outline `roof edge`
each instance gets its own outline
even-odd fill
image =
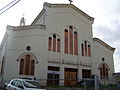
[[[31,29],[36,28],[42,29],[46,29],[46,25],[37,24],[35,25],[31,25],[19,26],[13,26],[7,25],[7,31],[19,31]]]
[[[62,7],[70,7],[74,9],[76,11],[83,14],[84,16],[90,20],[94,21],[94,18],[90,16],[84,12],[74,5],[72,4],[53,4],[46,2],[45,1],[44,6],[51,7],[57,7],[55,8],[59,7],[57,8]]]
[[[91,20],[93,23],[94,20],[95,19],[84,12],[74,5],[72,4],[53,4],[46,2],[43,4],[43,9],[42,10],[34,20],[31,24],[32,25],[34,25],[41,16],[46,12],[45,7],[53,8],[56,7],[54,8],[66,7],[70,7],[74,9],[76,11],[81,14],[89,20]]]
[[[112,47],[100,39],[98,38],[93,38],[93,41],[97,41],[98,42],[107,48],[112,51],[115,51],[115,48]]]
[[[40,17],[44,14],[46,10],[43,8],[42,10],[37,16],[31,24],[32,25],[34,25]]]

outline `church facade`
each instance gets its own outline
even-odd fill
[[[114,63],[113,56],[115,49],[104,42],[98,38],[93,38],[92,25],[94,21],[94,18],[88,15],[72,4],[52,4],[44,2],[43,9],[40,13],[30,25],[12,26],[7,26],[6,31],[6,33],[1,44],[0,49],[0,78],[1,82],[4,82],[9,80],[13,78],[22,77],[36,77],[37,79],[41,79],[41,81],[45,85],[51,85],[49,84],[58,85],[71,85],[75,84],[77,79],[89,78],[93,75],[97,75],[100,79],[105,79],[112,78],[112,73],[114,73]]]

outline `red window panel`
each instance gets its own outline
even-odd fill
[[[77,32],[74,32],[74,54],[77,55],[78,55],[78,45],[77,36]]]
[[[103,76],[105,79],[105,75],[106,71],[105,73],[106,69],[105,71],[105,66],[104,63],[102,67],[103,71]]]
[[[72,26],[69,26],[69,47],[70,45],[69,50],[70,52],[68,53],[73,54],[73,30]]]
[[[82,56],[84,56],[84,46],[85,45],[81,44]]]
[[[100,68],[100,73],[101,79],[103,75],[102,74],[102,68]]]
[[[21,59],[20,62],[19,74],[22,74],[23,76],[24,72],[24,62],[25,64],[24,59]]]
[[[68,54],[68,31],[69,30],[65,29],[64,36],[64,53]]]
[[[84,42],[85,46],[85,56],[87,56],[87,42],[86,41]]]
[[[91,56],[91,49],[89,44],[88,47],[88,56]]]
[[[100,69],[100,72],[101,78],[108,78],[108,69],[105,64],[103,64]]]
[[[49,37],[48,44],[48,51],[51,51],[52,49],[52,39],[53,38]]]
[[[35,63],[35,61],[33,60],[31,60],[31,68],[30,75],[34,75]]]
[[[108,68],[106,68],[106,78],[108,78]]]
[[[25,62],[25,75],[29,75],[30,67],[30,55],[26,55]]]
[[[57,39],[57,52],[60,52],[60,39]]]
[[[56,36],[57,35],[53,34],[53,52],[56,52]]]

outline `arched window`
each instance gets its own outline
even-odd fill
[[[90,57],[91,55],[91,50],[90,43],[87,41],[85,41],[81,44],[82,56],[86,56]]]
[[[74,35],[74,54],[77,55],[78,53],[78,43],[77,40],[78,42],[77,37],[77,32],[75,30]]]
[[[88,42],[84,41],[85,49],[85,56],[87,56],[87,43]]]
[[[57,35],[53,34],[53,52],[56,52],[56,36]]]
[[[32,74],[30,75],[34,75],[35,63],[35,61],[33,60],[31,60],[31,68],[29,69],[31,69],[30,73]]]
[[[88,56],[91,56],[91,49],[89,44],[88,47]]]
[[[72,26],[69,26],[69,48],[70,52],[68,53],[73,54],[73,30]]]
[[[24,74],[24,59],[21,59],[20,62],[20,67],[19,74]]]
[[[29,75],[30,67],[30,55],[26,55],[25,60],[25,75]]]
[[[21,75],[34,75],[35,65],[35,59],[32,55],[26,54],[27,55],[23,55],[20,60],[20,64],[19,73]]]
[[[83,43],[81,44],[82,56],[84,56],[84,47]]]
[[[64,38],[65,36],[64,41],[64,53],[68,54],[68,30],[66,28],[65,31]]]
[[[103,63],[99,65],[100,73],[101,80],[102,79],[107,79],[108,77],[108,72],[109,68],[107,64]]]
[[[68,26],[66,30],[65,28],[64,34],[65,32],[64,37],[64,53],[67,54],[69,53],[70,54],[78,55],[78,46],[77,33],[76,29],[72,26]]]
[[[48,44],[48,51],[51,51],[52,49],[52,39],[53,38],[49,37]]]
[[[60,39],[58,37],[57,42],[57,52],[60,52]]]
[[[60,39],[58,35],[57,34],[53,34],[49,37],[48,42],[48,51],[59,52],[60,52]]]

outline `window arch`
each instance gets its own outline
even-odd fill
[[[64,53],[67,54],[69,53],[70,54],[78,55],[78,39],[77,30],[72,26],[68,26],[64,31]]]
[[[29,54],[24,54],[20,57],[19,61],[20,60],[19,73],[21,75],[34,75],[35,67],[35,57],[33,55]]]
[[[68,31],[69,30],[65,29],[64,34],[64,53],[68,54]]]
[[[56,52],[56,36],[57,35],[53,34],[53,52]]]
[[[60,52],[60,39],[58,35],[56,34],[51,34],[48,40],[48,51],[59,52]]]
[[[108,78],[108,74],[109,68],[107,64],[106,63],[102,63],[100,64],[98,69],[100,70],[100,75],[101,79],[107,79]]]
[[[81,52],[82,56],[86,56],[90,57],[91,55],[91,50],[90,43],[87,41],[83,41],[81,45],[82,54]]]

